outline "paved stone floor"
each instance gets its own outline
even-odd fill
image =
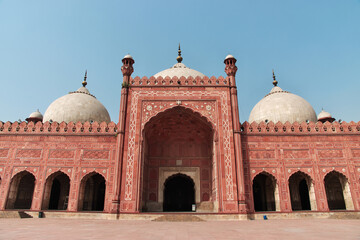
[[[164,239],[168,240],[179,239],[190,239],[194,240],[201,239],[211,240],[218,239],[287,239],[291,240],[302,239],[360,239],[360,220],[315,219],[289,220],[266,220],[243,221],[197,222],[162,222],[140,221],[131,221],[68,219],[0,219],[0,239],[8,240],[15,239],[19,240],[24,239],[50,240],[55,239],[62,239],[66,240],[71,239],[128,239],[132,240],[143,239]]]

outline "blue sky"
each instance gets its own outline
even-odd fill
[[[88,88],[107,108],[113,121],[117,122],[122,78],[121,69],[121,60],[128,52],[135,58],[134,76],[150,76],[175,64],[178,43],[181,42],[184,64],[209,76],[225,76],[223,60],[228,53],[237,57],[237,81],[241,123],[247,119],[252,108],[272,87],[272,72],[274,68],[280,87],[305,98],[314,108],[318,114],[323,107],[337,119],[356,122],[360,120],[360,0],[270,0],[198,1],[193,0],[173,1],[117,1],[67,0],[59,1],[37,0],[0,0],[0,120],[4,122],[24,119],[38,108],[43,114],[52,101],[80,87],[86,68],[88,72]]]

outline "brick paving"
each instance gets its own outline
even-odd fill
[[[91,220],[85,219],[34,219],[0,219],[0,239],[8,240],[15,239],[19,240],[24,239],[50,240],[54,239],[81,239],[85,240],[94,239],[129,239],[133,240],[142,239],[172,240],[179,239],[205,240],[226,239],[289,239],[293,240],[300,239],[360,239],[360,220],[320,219],[278,220],[230,221],[206,222],[164,222],[142,221]]]

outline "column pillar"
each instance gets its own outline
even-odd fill
[[[235,77],[237,70],[236,64],[236,59],[232,55],[228,55],[224,61],[225,65],[225,71],[228,76],[229,83],[230,87],[230,98],[232,118],[233,128],[234,147],[235,155],[236,173],[238,200],[238,208],[240,213],[246,213],[247,209],[245,199],[245,191],[243,162],[241,150],[241,135],[239,115],[238,103],[236,82]]]
[[[122,168],[124,147],[126,116],[128,100],[128,94],[131,74],[134,72],[133,65],[135,61],[133,59],[130,55],[126,55],[122,60],[123,65],[121,69],[123,76],[123,81],[122,86],[120,103],[119,120],[117,134],[117,139],[115,160],[116,160],[115,164],[116,174],[115,173],[116,178],[114,188],[114,195],[112,201],[110,212],[115,213],[119,213],[120,209],[121,180],[122,174]]]

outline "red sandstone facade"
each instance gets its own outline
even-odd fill
[[[306,123],[245,123],[241,125],[239,120],[237,92],[235,82],[236,67],[234,58],[225,60],[227,78],[153,78],[131,78],[134,61],[130,58],[124,58],[122,70],[124,76],[118,123],[52,123],[0,122],[0,210],[26,208],[36,211],[52,209],[67,211],[102,211],[108,213],[137,213],[147,211],[163,211],[167,209],[165,186],[174,176],[188,179],[194,186],[193,198],[199,212],[232,213],[244,214],[259,211],[291,212],[297,210],[307,210],[325,212],[334,209],[360,211],[360,122]],[[54,178],[60,183],[56,205],[51,207],[54,197]],[[297,186],[305,183],[308,193],[307,200],[303,200],[303,194]],[[22,196],[20,192],[30,188],[34,189],[30,196]],[[21,183],[25,176],[34,185]],[[103,192],[104,200],[92,192]],[[26,201],[31,201],[28,207]]]

